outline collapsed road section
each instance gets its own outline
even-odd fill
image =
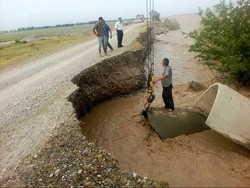
[[[73,93],[68,98],[72,103],[76,111],[78,117],[85,115],[92,110],[94,106],[106,100],[117,97],[130,94],[138,90],[142,89],[145,85],[146,81],[144,65],[144,61],[146,56],[147,50],[147,33],[145,32],[140,35],[138,39],[131,44],[131,50],[127,51],[120,55],[109,58],[102,61],[94,66],[87,69],[83,71],[72,79],[72,82],[78,86],[79,88]]]

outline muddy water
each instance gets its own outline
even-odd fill
[[[171,186],[246,186],[250,185],[250,155],[248,151],[214,132],[209,130],[187,136],[182,135],[175,138],[162,141],[146,122],[141,119],[140,115],[145,99],[145,94],[141,93],[130,97],[105,102],[97,106],[92,112],[82,119],[82,131],[89,141],[94,142],[101,147],[108,151],[119,161],[120,167],[124,170],[135,172],[143,176],[164,180],[169,182]],[[187,48],[191,41],[185,38],[180,31],[169,32],[166,36],[158,36],[159,41],[155,45],[155,75],[161,74],[162,69],[160,61],[164,57],[168,57],[173,70],[174,94],[175,103],[177,107],[191,106],[201,93],[194,92],[188,89],[187,82],[193,80],[206,83],[213,78],[212,74],[207,68],[200,65],[193,59],[194,54],[189,53]],[[184,32],[191,29],[190,22],[197,26],[198,17],[178,17],[178,18]],[[160,84],[156,86],[156,99],[151,106],[158,107],[162,106],[161,91]]]

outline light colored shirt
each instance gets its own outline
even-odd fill
[[[115,29],[119,30],[123,30],[123,25],[124,24],[120,23],[120,21],[117,21],[115,24]]]
[[[165,76],[166,74],[166,79],[165,77],[162,81],[161,79],[162,87],[168,87],[172,82],[172,68],[169,66],[168,66],[164,68],[163,73],[162,75]]]

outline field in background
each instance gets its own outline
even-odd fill
[[[23,31],[14,32],[4,33],[0,34],[0,42],[12,41],[19,40],[25,40],[25,38],[26,38],[33,35],[44,37],[60,35],[78,34],[82,34],[88,31],[92,31],[92,29],[94,25],[92,24],[88,24],[84,25],[80,25],[68,27],[58,27],[42,29],[29,30]],[[112,29],[114,25],[114,22],[110,23],[108,23],[111,28]]]
[[[86,25],[81,25],[69,27],[61,27],[41,29],[22,31],[7,33],[0,34],[0,70],[10,66],[31,60],[42,56],[77,44],[88,40],[95,37],[92,32],[93,24],[88,24]],[[114,27],[114,23],[108,23],[111,29]],[[14,41],[24,41],[28,43],[17,43]]]

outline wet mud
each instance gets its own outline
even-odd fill
[[[145,87],[146,78],[143,60],[146,54],[146,49],[138,49],[131,52],[127,52],[118,57],[114,57],[111,62],[108,58],[96,66],[84,71],[73,79],[73,82],[79,86],[79,89],[72,94],[69,99],[73,104],[81,121],[82,132],[90,142],[95,143],[109,152],[119,161],[119,166],[124,170],[159,180],[168,181],[170,186],[198,186],[247,187],[250,183],[250,155],[249,151],[239,145],[232,143],[231,141],[212,130],[206,130],[201,132],[188,135],[182,135],[162,141],[158,135],[141,116],[140,113],[143,109],[146,99],[146,92],[133,93]],[[194,54],[188,53],[188,46],[191,41],[183,36],[180,31],[174,31],[164,35],[159,35],[155,47],[155,76],[160,75],[162,70],[161,61],[162,57],[169,57],[173,72],[174,87],[173,91],[175,106],[179,108],[190,108],[206,88],[216,80],[210,70],[200,64],[194,59]],[[190,24],[198,23],[197,17],[177,18],[183,31],[190,29]],[[163,104],[161,97],[161,87],[159,83],[155,89],[156,98],[151,107],[161,108]],[[195,90],[193,80],[198,81],[203,86]],[[134,93],[124,98],[107,101],[107,99],[115,98],[123,95]]]
[[[155,131],[149,125],[147,121],[141,120],[140,111],[145,101],[145,95],[141,93],[124,99],[118,99],[105,102],[95,107],[91,113],[81,119],[82,132],[90,142],[94,142],[99,146],[111,153],[119,162],[119,166],[125,171],[132,172],[155,179],[169,182],[170,187],[173,186],[177,187],[184,186],[220,186],[224,187],[237,186],[245,186],[249,185],[249,157],[249,151],[211,130],[206,130],[201,132],[188,135],[180,135],[174,138],[170,138],[163,141]]]

